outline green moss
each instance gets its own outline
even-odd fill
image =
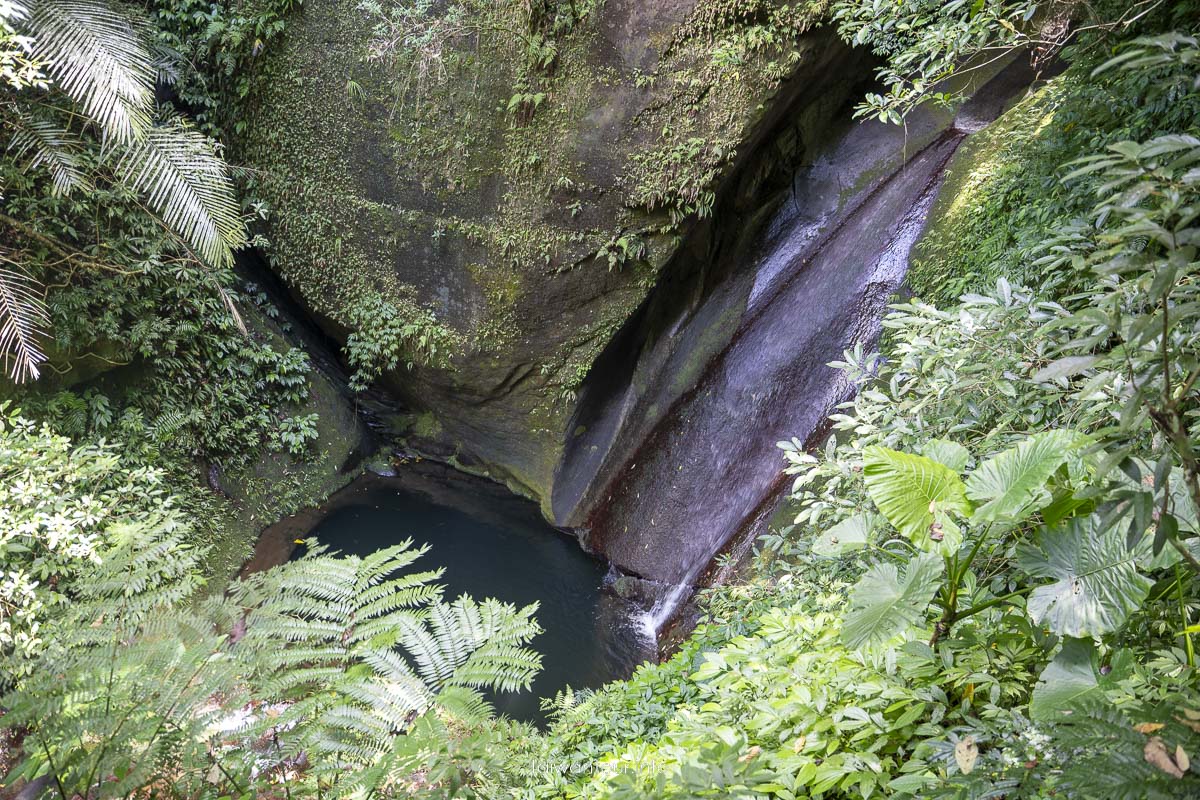
[[[434,414],[428,412],[416,415],[411,428],[412,434],[418,437],[429,439],[436,439],[442,432],[442,426]]]
[[[1070,162],[1123,140],[1142,141],[1167,133],[1193,129],[1200,114],[1200,101],[1193,95],[1177,96],[1119,69],[1095,77],[1091,72],[1104,51],[1082,47],[1066,72],[1026,97],[986,130],[971,137],[955,158],[931,215],[929,227],[915,251],[908,279],[914,293],[930,301],[949,305],[963,293],[989,287],[1002,275],[1014,283],[1037,285],[1044,279],[1038,259],[1046,231],[1065,225],[1091,212],[1098,177],[1086,176],[1065,182]]]
[[[370,24],[363,12],[333,14],[313,2],[281,51],[273,54],[260,117],[240,151],[263,172],[256,188],[273,205],[274,264],[317,311],[344,328],[368,335],[355,305],[383,301],[420,320],[427,337],[472,350],[502,350],[513,345],[522,328],[515,310],[542,290],[545,274],[566,269],[612,269],[649,261],[653,272],[673,253],[675,237],[654,238],[711,209],[714,185],[763,109],[763,103],[802,57],[801,34],[822,17],[826,3],[706,2],[659,44],[665,55],[653,70],[635,77],[652,95],[634,119],[605,118],[619,89],[636,79],[597,57],[599,13],[577,2],[568,24],[545,23],[543,45],[553,48],[551,68],[531,68],[528,48],[514,37],[486,36],[438,64],[444,73],[415,86],[399,68],[394,75],[364,57]],[[468,250],[473,243],[481,253],[464,267],[487,301],[487,313],[455,339],[414,288],[398,279],[394,259],[432,245]],[[595,145],[613,151],[616,160],[599,175],[581,147],[594,130],[609,131],[616,139]],[[642,298],[637,291],[595,324],[587,339],[612,330]],[[510,111],[511,99],[521,93],[543,96],[536,109]],[[546,373],[561,373],[567,360],[578,361],[577,346],[546,363]],[[417,347],[397,347],[418,363],[437,363]],[[368,201],[369,183],[384,184],[385,202]],[[500,191],[495,207],[481,214],[480,195]],[[349,80],[367,96],[365,102],[346,89]],[[653,284],[653,274],[634,283],[641,290]],[[429,214],[434,199],[446,213]]]
[[[269,204],[274,267],[363,365],[365,378],[379,377],[419,409],[427,392],[440,405],[443,445],[464,445],[524,493],[546,494],[574,398],[597,356],[648,294],[694,221],[711,211],[717,189],[778,88],[825,36],[805,36],[825,15],[826,2],[700,1],[683,21],[650,3],[631,9],[612,4],[558,3],[534,8],[574,8],[568,23],[532,21],[530,38],[489,33],[444,49],[436,69],[416,81],[411,54],[380,60],[367,57],[374,29],[366,11],[336,6],[332,0],[309,0],[265,65],[267,80],[236,156],[259,170],[254,188]],[[498,436],[485,418],[491,406],[458,406],[456,396],[496,398],[495,411],[522,423],[524,437]],[[482,13],[520,15],[522,4],[461,3]],[[636,20],[635,35],[614,37],[613,31]],[[450,440],[465,430],[477,438],[466,443]]]
[[[938,304],[950,304],[966,291],[992,283],[1001,275],[1028,277],[1020,263],[1019,231],[1011,224],[1011,207],[1021,184],[1054,181],[1058,163],[1045,163],[1030,157],[1036,150],[1038,136],[1053,122],[1054,109],[1063,92],[1060,82],[1052,82],[1015,106],[990,127],[968,138],[953,161],[929,217],[930,223],[915,250],[907,280],[914,294]]]

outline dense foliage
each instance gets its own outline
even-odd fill
[[[860,385],[858,396],[835,418],[835,433],[822,453],[806,454],[800,441],[781,443],[794,477],[795,525],[765,539],[756,579],[708,598],[708,621],[673,660],[563,710],[552,744],[579,772],[555,780],[551,796],[733,797],[1179,797],[1200,791],[1190,760],[1200,742],[1200,697],[1193,641],[1200,604],[1197,594],[1196,357],[1193,291],[1197,236],[1196,39],[1172,32],[1123,44],[1085,37],[1068,54],[1073,66],[1013,114],[1032,114],[1024,139],[1003,144],[1009,163],[979,179],[983,202],[961,215],[970,234],[930,252],[919,276],[942,302],[951,295],[931,274],[981,288],[942,309],[914,300],[888,316],[885,354],[848,353],[842,366]],[[963,4],[902,5],[885,14],[880,4],[841,3],[842,22],[885,57],[894,93],[867,101],[886,120],[925,99],[935,80],[976,47],[1012,45],[1018,33]],[[995,229],[1022,237],[1021,246],[973,247]],[[1153,21],[1175,26],[1195,11],[1175,7]]]
[[[24,592],[3,594],[5,620],[17,623],[0,642],[3,669],[17,687],[5,694],[5,726],[23,731],[25,760],[8,779],[42,780],[63,799],[87,794],[99,779],[105,796],[123,797],[152,785],[180,795],[217,797],[285,783],[296,790],[352,792],[362,786],[409,780],[429,749],[442,747],[452,727],[478,725],[490,712],[481,690],[526,690],[541,660],[523,645],[538,631],[531,607],[519,610],[493,601],[441,600],[440,571],[403,571],[425,552],[402,543],[363,558],[333,558],[314,546],[304,558],[237,583],[227,595],[203,596],[202,552],[188,541],[193,528],[150,473],[114,475],[111,455],[95,448],[67,451],[65,442],[41,436],[51,451],[41,456],[30,424],[13,415],[0,435],[3,450],[19,456],[8,479],[21,489],[5,506],[25,515],[4,544],[12,582]],[[114,485],[95,499],[80,490],[98,478]],[[40,591],[27,579],[53,573],[51,592]],[[74,491],[57,498],[45,489],[55,481]],[[72,525],[82,528],[78,536],[63,536]],[[122,493],[121,514],[111,508]],[[53,602],[53,616],[40,613]]]
[[[0,120],[15,136],[0,171],[4,194],[0,345],[26,378],[43,362],[52,373],[0,410],[0,716],[8,744],[6,787],[28,782],[48,796],[82,797],[905,798],[1165,798],[1200,794],[1200,697],[1194,637],[1200,633],[1200,297],[1200,87],[1194,4],[838,1],[831,12],[842,34],[881,56],[884,93],[868,95],[861,113],[892,122],[923,102],[957,103],[956,81],[992,55],[1031,45],[1040,66],[1061,53],[1067,70],[1018,104],[992,131],[998,152],[968,181],[969,203],[947,217],[951,236],[934,230],[913,275],[917,298],[893,306],[881,354],[852,350],[839,365],[858,386],[819,453],[782,441],[794,522],[765,536],[746,581],[707,593],[701,625],[670,659],[596,692],[559,695],[547,732],[493,717],[487,693],[527,689],[537,669],[535,609],[442,596],[439,570],[412,569],[424,552],[404,543],[364,558],[335,556],[311,541],[308,556],[226,586],[207,586],[205,530],[221,500],[195,487],[195,460],[234,466],[269,448],[303,457],[314,432],[305,355],[284,343],[265,301],[239,289],[230,262],[246,217],[267,214],[261,203],[230,207],[232,187],[215,138],[238,134],[240,105],[255,94],[254,59],[282,33],[290,1],[227,5],[158,0],[148,9],[89,0],[43,0],[27,9],[0,0]],[[529,63],[507,112],[533,116],[561,34],[594,7],[589,3],[451,4],[431,18],[429,2],[396,7],[370,1],[377,59],[414,71],[401,96],[414,104],[437,78],[442,48],[517,25]],[[416,351],[433,361],[447,346],[420,316],[372,294],[347,353],[362,385]],[[781,35],[789,17],[758,2],[704,5],[712,33],[733,17],[763,19],[761,37]],[[126,53],[124,84],[108,87],[80,58],[105,49]],[[692,197],[645,199],[701,214],[708,181]],[[172,79],[177,107],[153,107],[154,80]],[[667,167],[709,157],[698,141],[661,162]],[[759,45],[739,39],[716,48],[731,64]],[[183,152],[194,171],[163,172],[163,153]],[[19,350],[44,325],[46,361]]]

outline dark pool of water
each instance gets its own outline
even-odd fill
[[[447,601],[465,593],[479,599],[491,597],[520,606],[538,602],[536,617],[544,631],[531,644],[543,656],[543,667],[530,692],[503,694],[493,697],[498,712],[523,721],[544,722],[539,702],[567,686],[590,689],[627,675],[651,654],[626,603],[603,589],[607,565],[585,554],[574,539],[548,525],[533,504],[515,496],[495,484],[436,465],[425,463],[402,468],[397,478],[366,477],[334,497],[328,510],[306,525],[310,534],[334,550],[362,556],[411,537],[416,545],[429,544],[429,551],[413,568],[446,568],[442,580]]]

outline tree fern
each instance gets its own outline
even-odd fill
[[[424,553],[406,542],[367,557],[332,558],[314,544],[306,557],[235,585],[228,594],[197,601],[199,552],[187,546],[188,528],[178,516],[165,512],[114,532],[115,547],[72,589],[73,601],[53,624],[55,644],[18,688],[0,701],[8,710],[2,724],[27,729],[25,760],[5,782],[49,773],[60,796],[126,797],[154,788],[189,797],[210,784],[240,795],[258,783],[287,779],[293,793],[302,794],[305,776],[320,780],[325,795],[346,796],[416,772],[454,786],[467,774],[444,765],[448,721],[454,721],[457,739],[491,719],[492,709],[482,691],[527,688],[539,666],[539,657],[523,646],[538,630],[530,607],[518,610],[492,600],[441,602],[440,569],[394,575]],[[292,774],[298,763],[305,763],[304,776]]]
[[[1051,729],[1055,744],[1072,754],[1060,782],[1068,796],[1110,798],[1114,800],[1154,800],[1196,796],[1200,789],[1200,774],[1186,764],[1179,770],[1175,755],[1179,750],[1192,755],[1200,751],[1200,734],[1189,720],[1180,713],[1183,699],[1177,692],[1155,704],[1136,702],[1125,707],[1097,706],[1066,717]],[[1154,749],[1161,751],[1156,759]]]
[[[237,652],[258,665],[255,681],[268,690],[267,700],[285,705],[276,718],[260,721],[255,733],[271,736],[280,746],[279,758],[307,752],[318,774],[376,770],[393,750],[393,737],[412,734],[418,721],[434,708],[472,726],[485,721],[493,713],[481,690],[510,691],[528,687],[540,666],[540,658],[524,646],[539,630],[532,618],[534,607],[519,610],[490,599],[479,604],[466,596],[448,604],[441,601],[440,569],[392,576],[425,552],[405,542],[366,557],[330,558],[318,547],[307,557],[250,580],[235,589],[235,602],[252,608],[246,619],[247,636],[237,645]]]
[[[25,730],[25,761],[4,782],[48,772],[61,797],[99,795],[122,798],[163,777],[199,780],[208,769],[208,744],[202,734],[222,712],[210,699],[215,692],[235,698],[237,666],[222,653],[223,638],[213,626],[213,615],[194,613],[185,603],[201,584],[197,571],[199,552],[187,546],[188,529],[171,513],[128,524],[115,534],[116,546],[70,587],[71,602],[61,606],[46,635],[53,645],[42,655],[39,665],[22,678],[17,689],[3,699],[6,727]]]

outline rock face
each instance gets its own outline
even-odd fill
[[[259,191],[273,206],[274,269],[329,334],[346,344],[353,365],[368,373],[419,422],[397,431],[418,448],[486,472],[540,501],[545,515],[625,571],[665,586],[692,583],[719,550],[767,513],[781,481],[776,439],[811,437],[849,388],[827,364],[856,342],[871,347],[886,300],[899,283],[948,161],[963,135],[986,124],[1028,77],[1004,72],[960,114],[926,109],[900,127],[852,124],[852,105],[870,85],[872,61],[814,26],[826,11],[822,2],[801,6],[761,0],[564,0],[523,4],[439,4],[437,16],[375,17],[349,0],[308,0],[280,50],[267,56],[269,81],[237,154],[259,170]],[[997,71],[972,70],[973,92]]]
[[[284,46],[264,56],[264,91],[233,155],[257,170],[257,190],[272,206],[273,267],[330,335],[349,344],[352,361],[385,368],[377,383],[423,423],[404,432],[420,446],[485,470],[539,501],[551,517],[551,495],[576,394],[592,363],[665,275],[676,281],[681,250],[693,251],[686,268],[708,269],[705,250],[734,242],[711,234],[713,210],[723,208],[720,226],[738,228],[764,221],[779,192],[758,192],[809,155],[871,72],[865,59],[814,26],[824,12],[823,3],[721,2],[714,0],[581,0],[510,5],[533,10],[465,15],[467,34],[446,40],[438,58],[423,59],[412,47],[381,56],[381,34],[397,30],[349,0],[309,0],[292,20]]]
[[[773,203],[765,186],[743,200],[746,208],[775,209],[767,225],[755,225],[732,195],[714,218],[745,223],[715,226],[701,264],[689,263],[685,252],[674,267],[683,277],[673,285],[665,281],[599,360],[585,383],[555,485],[552,508],[559,523],[583,529],[585,545],[627,572],[669,585],[696,583],[718,552],[757,530],[773,510],[785,478],[775,442],[795,438],[809,447],[821,439],[824,421],[852,389],[843,374],[827,365],[855,346],[874,348],[885,306],[904,278],[909,256],[937,196],[945,169],[963,138],[987,125],[1033,77],[1021,61],[992,76],[980,76],[971,100],[955,114],[928,108],[909,116],[905,129],[873,123],[852,126],[843,115],[802,158],[784,195]]]

